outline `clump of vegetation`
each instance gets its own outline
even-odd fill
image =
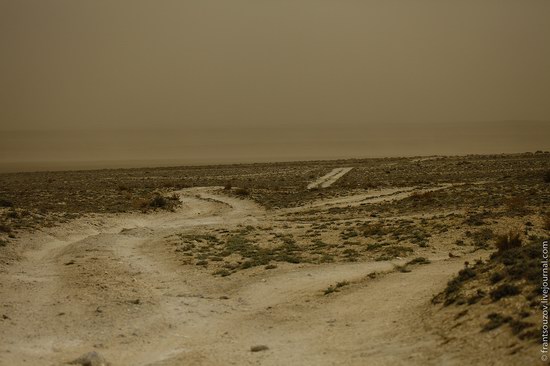
[[[550,183],[550,170],[549,170],[545,172],[543,176],[543,181],[546,183]]]
[[[157,209],[174,210],[177,206],[181,205],[181,203],[179,195],[175,193],[168,196],[165,196],[159,193],[155,193],[148,203],[148,207],[153,209]]]
[[[505,278],[505,277],[502,272],[497,271],[493,273],[489,276],[491,284],[495,284],[499,282]]]
[[[155,195],[149,202],[149,207],[156,208],[165,208],[168,204],[168,200],[164,197],[160,195]]]
[[[239,196],[246,196],[250,195],[250,191],[246,188],[238,188],[235,190],[235,194]]]
[[[460,270],[457,276],[448,282],[447,286],[443,293],[445,300],[444,305],[447,306],[452,304],[456,302],[460,295],[460,290],[463,284],[468,280],[476,277],[476,271],[469,267],[467,267],[461,270]]]
[[[496,244],[497,249],[501,252],[515,248],[519,248],[522,244],[521,235],[519,231],[515,230],[512,230],[507,233],[502,235],[497,236],[495,244]]]
[[[340,237],[344,240],[350,239],[351,238],[356,237],[359,235],[357,231],[355,229],[351,228],[346,228],[345,230],[340,233]]]
[[[467,231],[466,236],[471,236],[473,243],[473,244],[476,248],[485,249],[489,247],[489,243],[494,237],[494,233],[492,229],[488,228],[484,228],[479,230],[472,233]]]
[[[482,226],[486,224],[485,220],[489,214],[488,212],[483,212],[481,213],[473,213],[468,216],[464,222],[466,224],[470,226]]]
[[[531,338],[532,339],[539,339],[539,332],[534,329],[535,324],[528,322],[516,319],[510,316],[506,316],[498,313],[493,313],[488,314],[487,319],[489,320],[482,328],[481,332],[488,332],[498,328],[505,324],[508,324],[513,334],[518,336],[518,338],[523,339]]]
[[[514,296],[519,294],[520,290],[518,286],[506,283],[505,283],[490,292],[490,295],[493,300],[493,301],[497,301],[505,297]]]
[[[357,250],[351,248],[347,248],[342,251],[343,256],[346,261],[351,262],[355,262],[360,256],[359,252],[357,252]]]
[[[501,326],[506,323],[510,322],[512,319],[511,317],[502,315],[497,313],[492,313],[487,316],[487,319],[489,319],[489,322],[485,324],[482,328],[482,332],[485,332],[493,330]]]
[[[378,223],[376,224],[366,224],[361,228],[363,236],[367,237],[378,236],[383,236],[389,233],[388,229],[384,227],[384,225]]]

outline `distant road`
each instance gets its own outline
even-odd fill
[[[311,183],[307,187],[307,189],[322,188],[326,188],[330,186],[354,168],[352,167],[345,167],[343,168],[338,168],[334,169],[326,175]]]

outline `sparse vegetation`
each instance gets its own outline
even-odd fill
[[[512,230],[505,234],[497,236],[496,241],[496,245],[497,249],[501,252],[515,248],[519,248],[521,246],[522,242],[520,235],[520,231]]]
[[[443,302],[445,306],[454,304],[459,306],[465,304],[472,306],[489,295],[489,301],[494,304],[492,309],[500,309],[500,312],[495,312],[488,315],[489,322],[485,323],[482,328],[483,332],[491,331],[505,324],[510,325],[511,332],[521,339],[531,339],[536,338],[538,333],[533,328],[535,324],[522,320],[522,318],[535,316],[537,307],[539,303],[536,299],[538,298],[542,276],[539,266],[539,246],[542,241],[541,238],[536,237],[523,246],[514,232],[498,237],[503,243],[497,243],[498,250],[491,255],[489,261],[485,262],[479,261],[473,266],[468,266],[459,272],[458,276],[449,282],[445,291],[434,298],[433,303]],[[513,299],[514,305],[510,307],[507,299]],[[518,308],[524,310],[519,314],[515,312]],[[503,311],[508,315],[502,315]]]
[[[511,317],[507,316],[503,316],[500,314],[496,313],[492,313],[487,316],[487,319],[489,319],[489,322],[484,325],[482,329],[483,333],[484,332],[490,331],[497,328],[506,323],[510,322],[511,318]]]
[[[491,298],[495,301],[497,301],[505,297],[514,296],[519,294],[520,290],[518,286],[506,283],[501,285],[495,289],[490,292],[490,294]]]
[[[388,268],[407,274],[392,273],[387,276],[399,279],[413,287],[412,281],[443,265],[465,265],[434,300],[433,311],[445,319],[442,325],[450,343],[465,333],[472,338],[515,333],[519,347],[524,347],[520,340],[535,339],[538,329],[535,321],[540,287],[540,237],[550,231],[550,185],[542,182],[540,176],[550,168],[549,155],[510,155],[449,157],[418,161],[406,158],[222,166],[108,170],[91,172],[51,172],[0,175],[0,247],[2,254],[16,252],[19,241],[11,238],[36,228],[56,225],[90,213],[157,212],[154,218],[170,217],[160,230],[165,237],[156,237],[148,255],[169,248],[181,272],[188,274],[186,288],[193,288],[195,280],[204,273],[211,286],[198,286],[190,294],[187,290],[174,292],[174,296],[205,296],[201,301],[208,301],[208,288],[224,289],[234,299],[225,303],[231,306],[239,304],[242,292],[233,291],[247,281],[256,281],[259,287],[266,278],[269,284],[290,271],[317,279],[315,264],[341,275],[340,266],[345,262],[392,261],[388,263],[372,263],[380,270],[354,282],[329,280],[309,288],[309,278],[302,278],[314,296],[306,295],[305,302],[337,303],[336,291],[353,296],[358,289],[383,288]],[[306,190],[307,183],[331,170],[335,166],[354,166],[353,170],[329,188]],[[200,201],[199,225],[178,225],[199,211],[182,209],[175,215],[158,211],[175,209],[180,203],[179,194],[185,203]],[[62,269],[68,271],[89,271],[83,258],[68,259]],[[251,207],[249,200],[267,208],[258,215],[254,212],[241,215],[244,207]],[[149,229],[141,227],[122,230],[128,237]],[[282,305],[261,309],[267,312],[281,311]],[[510,227],[519,227],[517,231],[498,236]],[[119,273],[117,264],[113,263],[108,272]],[[142,305],[152,304],[144,291]],[[216,187],[209,190],[201,188],[185,191],[187,187]],[[362,265],[342,265],[353,270]],[[97,253],[93,253],[98,262],[105,263]],[[216,293],[213,299],[229,299]],[[208,202],[214,208],[203,211]],[[311,308],[305,303],[300,303],[303,309]]]

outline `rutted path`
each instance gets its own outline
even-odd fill
[[[408,274],[390,273],[373,280],[368,278],[369,273],[390,271],[395,264],[389,262],[313,265],[280,265],[278,269],[267,272],[237,273],[230,277],[215,277],[191,266],[183,266],[165,241],[166,237],[192,228],[209,227],[230,228],[271,220],[272,216],[250,201],[220,195],[213,188],[195,188],[181,192],[183,205],[174,213],[115,215],[99,220],[81,220],[30,238],[38,249],[29,251],[25,259],[0,276],[0,313],[7,316],[0,324],[0,365],[59,365],[91,350],[97,350],[115,365],[282,365],[363,365],[368,361],[370,365],[387,364],[388,354],[393,364],[438,364],[437,337],[423,330],[420,320],[421,311],[430,299],[463,264],[463,259],[439,259]],[[340,293],[323,297],[322,292],[327,286],[343,280],[352,281],[351,285]],[[269,351],[250,353],[250,345],[267,344]]]
[[[325,188],[329,187],[346,174],[354,168],[352,167],[346,167],[342,168],[336,168],[324,176],[313,182],[308,185],[307,189],[321,188]]]
[[[445,183],[434,187],[428,188],[403,187],[397,188],[389,188],[372,190],[366,193],[342,196],[342,197],[329,198],[313,201],[302,206],[293,208],[281,209],[277,211],[280,214],[285,214],[313,210],[318,211],[323,210],[327,210],[331,208],[339,208],[359,206],[361,205],[401,200],[409,197],[414,194],[421,194],[429,192],[433,192],[452,187],[456,184]]]

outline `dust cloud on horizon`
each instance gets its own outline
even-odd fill
[[[547,149],[550,128],[550,1],[476,0],[455,1],[417,0],[354,1],[302,0],[258,1],[244,0],[158,1],[133,0],[91,1],[54,0],[4,1],[0,2],[0,162],[4,170],[41,169],[47,166],[96,167],[145,162],[194,164],[412,155],[520,152]]]
[[[170,129],[110,130],[80,130],[6,131],[3,136],[5,141],[0,147],[0,171],[56,170],[131,167],[148,167],[160,165],[186,165],[242,163],[381,157],[515,153],[549,149],[548,139],[550,122],[512,122],[487,123],[407,124],[377,124],[333,127],[327,126],[287,126],[224,128],[198,128],[183,130]]]

